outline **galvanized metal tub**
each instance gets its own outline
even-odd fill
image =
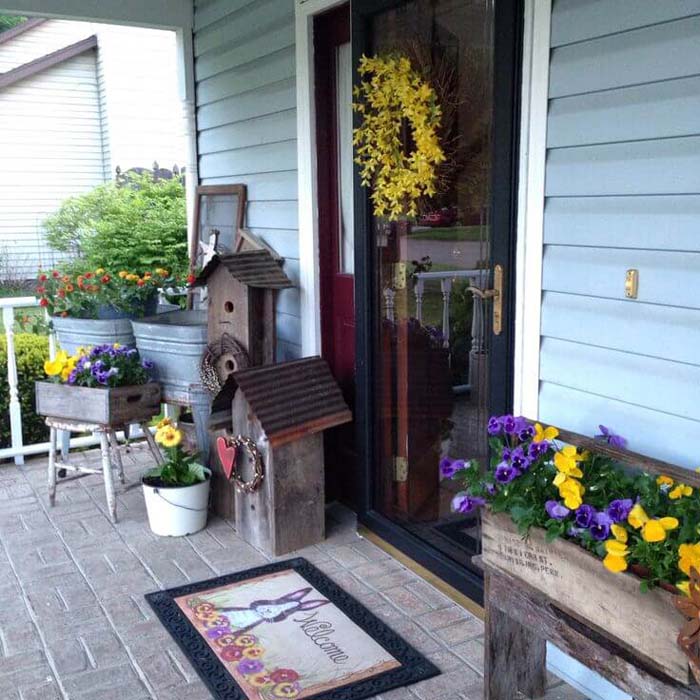
[[[86,347],[98,345],[119,343],[124,346],[135,346],[135,340],[130,319],[84,319],[68,317],[52,317],[51,321],[61,348],[71,354],[75,353],[78,347]]]
[[[142,359],[149,360],[155,363],[154,377],[161,383],[165,402],[189,403],[189,385],[199,383],[199,369],[202,356],[207,346],[207,316],[205,311],[173,311],[137,320],[131,321],[136,344]]]

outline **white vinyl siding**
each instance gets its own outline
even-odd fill
[[[91,50],[0,91],[0,256],[2,260],[0,275],[13,279],[32,278],[40,266],[51,266],[57,257],[45,244],[42,224],[47,215],[55,211],[65,198],[86,191],[103,182],[104,171],[95,51]]]
[[[299,273],[294,22],[294,0],[200,0],[195,7],[195,74],[197,86],[197,108],[199,171],[202,184],[242,183],[247,185],[248,199],[246,226],[273,247],[285,258],[285,271],[298,285]],[[279,292],[277,308],[277,355],[279,360],[297,358],[301,353],[299,289],[295,288]]]

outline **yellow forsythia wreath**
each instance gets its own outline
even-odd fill
[[[371,197],[375,216],[396,220],[403,215],[416,216],[418,199],[435,194],[436,166],[446,159],[437,134],[441,120],[441,110],[434,90],[413,67],[406,56],[387,55],[370,57],[362,56],[358,70],[362,80],[354,89],[353,109],[361,116],[362,124],[354,130],[355,162],[359,165],[363,186],[373,186]],[[409,130],[410,152],[405,143],[404,124]]]

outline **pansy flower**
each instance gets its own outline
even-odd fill
[[[606,442],[611,446],[619,448],[624,448],[627,443],[626,439],[612,432],[610,429],[603,425],[599,425],[600,434],[596,434],[595,438],[600,439]]]
[[[539,423],[535,423],[533,442],[536,443],[540,443],[549,442],[555,439],[559,434],[558,428],[550,427],[545,428]]]
[[[248,659],[243,659],[236,667],[238,671],[245,675],[249,675],[256,674],[260,672],[264,669],[263,663],[258,660]]]
[[[576,525],[581,528],[589,528],[596,513],[596,510],[591,506],[587,504],[583,504],[576,510],[575,519]]]
[[[554,455],[554,463],[559,472],[568,476],[577,478],[581,478],[583,474],[577,464],[583,459],[583,455],[579,454],[575,446],[566,445]]]
[[[693,492],[693,488],[685,484],[679,483],[673,488],[669,491],[668,495],[671,500],[677,500],[683,497],[691,496]]]
[[[616,499],[611,501],[606,511],[613,521],[617,523],[625,522],[633,506],[633,502],[632,499]]]
[[[511,482],[520,475],[517,469],[511,465],[505,462],[501,462],[496,468],[494,472],[494,476],[497,481],[502,484],[507,484]]]
[[[610,571],[616,573],[620,573],[626,570],[628,565],[626,557],[629,553],[626,544],[614,539],[606,541],[605,545],[606,555],[603,561],[604,566]]]
[[[555,500],[550,500],[545,503],[545,509],[550,518],[557,520],[563,520],[570,514],[571,510]]]
[[[484,498],[473,496],[466,492],[459,492],[452,500],[451,505],[452,511],[466,514],[471,512],[475,509],[484,505],[486,502]]]
[[[600,511],[594,516],[590,526],[589,527],[589,531],[594,540],[602,541],[608,538],[610,534],[610,528],[613,523],[611,518],[607,513]]]

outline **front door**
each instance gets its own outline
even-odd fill
[[[319,256],[321,311],[322,352],[352,409],[355,396],[355,316],[352,121],[352,53],[350,41],[350,6],[345,4],[314,18],[314,44],[319,236]],[[354,507],[357,503],[356,458],[353,424],[330,430],[325,437],[327,496],[329,500],[341,500]]]
[[[365,518],[420,559],[421,552],[466,570],[480,550],[479,518],[452,513],[451,504],[458,486],[447,478],[449,460],[475,460],[487,465],[488,453],[486,424],[490,414],[506,412],[511,402],[511,324],[509,299],[512,291],[512,219],[514,130],[516,13],[514,0],[490,0],[358,0],[352,4],[356,68],[361,55],[403,57],[432,88],[442,114],[438,136],[446,159],[439,167],[435,194],[418,202],[418,214],[391,220],[374,216],[367,189],[357,188],[358,244],[357,248],[358,318],[363,320],[358,346],[369,361],[366,369],[360,366],[358,413],[367,430],[364,457],[369,474]],[[403,146],[408,153],[415,145],[408,136]]]

